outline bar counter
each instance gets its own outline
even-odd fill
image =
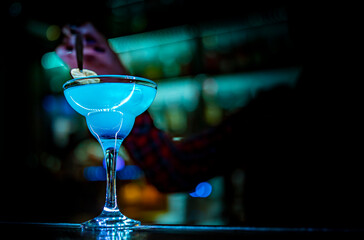
[[[190,226],[168,225],[144,225],[128,230],[90,230],[82,229],[81,224],[65,223],[30,223],[0,222],[0,228],[2,236],[12,239],[31,239],[32,236],[35,239],[98,239],[149,240],[199,240],[203,239],[216,240],[229,240],[242,239],[246,240],[255,239],[264,239],[266,240],[275,239],[363,239],[364,235],[364,229],[339,229],[317,228],[292,228],[248,227],[216,226]]]

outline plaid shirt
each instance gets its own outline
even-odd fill
[[[228,130],[224,127],[216,128],[204,132],[197,136],[176,142],[169,135],[155,127],[149,113],[146,112],[136,118],[135,124],[133,129],[123,144],[134,161],[138,166],[142,168],[148,181],[157,187],[160,191],[165,192],[192,191],[199,182],[205,181],[212,177],[223,173],[224,168],[213,168],[210,166],[217,166],[221,160],[219,155],[217,146],[221,144],[224,135],[219,132]]]

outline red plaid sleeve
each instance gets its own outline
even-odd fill
[[[148,181],[157,187],[161,192],[167,192],[192,191],[199,182],[207,180],[224,171],[224,167],[219,165],[221,162],[222,154],[218,151],[219,145],[223,144],[223,137],[229,132],[229,128],[225,126],[216,128],[205,132],[194,137],[189,138],[179,142],[175,142],[164,132],[155,127],[152,119],[148,113],[144,113],[136,118],[135,124],[133,129],[123,144],[134,161],[138,166],[142,168]]]

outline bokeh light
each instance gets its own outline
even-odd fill
[[[196,187],[194,192],[190,193],[190,196],[195,197],[201,198],[205,198],[209,196],[211,196],[210,195],[212,191],[212,187],[210,183],[206,182],[200,182]]]
[[[51,25],[47,28],[46,32],[46,36],[49,41],[53,41],[57,40],[60,36],[61,34],[61,30],[59,26],[55,25]]]
[[[125,165],[125,163],[124,159],[120,156],[118,154],[117,158],[115,170],[118,171],[123,169]],[[103,162],[103,166],[106,170],[106,160],[104,157]]]

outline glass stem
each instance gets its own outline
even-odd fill
[[[118,153],[118,149],[114,148],[115,147],[111,147],[106,149],[104,153],[106,162],[106,174],[107,180],[106,195],[106,199],[104,209],[104,211],[109,212],[115,212],[119,211],[117,203],[116,186],[116,171],[115,173],[116,164]]]

